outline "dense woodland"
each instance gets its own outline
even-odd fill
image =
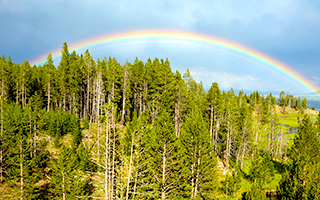
[[[307,101],[281,92],[278,101],[272,94],[264,96],[257,91],[251,94],[235,94],[233,90],[221,91],[217,83],[213,83],[209,90],[205,91],[201,83],[196,83],[187,69],[182,76],[178,71],[172,72],[168,59],[149,59],[145,62],[136,59],[133,64],[127,62],[121,66],[114,57],[94,61],[88,50],[84,54],[70,53],[66,42],[62,48],[62,57],[58,66],[54,66],[50,52],[44,65],[32,66],[26,61],[21,64],[12,62],[4,56],[0,58],[0,111],[1,130],[0,147],[0,195],[4,199],[138,199],[221,199],[225,198],[260,199],[268,198],[268,189],[266,185],[274,179],[276,165],[281,167],[278,184],[271,193],[281,199],[320,199],[320,144],[318,135],[320,120],[306,115]],[[289,108],[297,113],[296,119],[298,130],[292,145],[285,139],[281,116],[286,115]]]

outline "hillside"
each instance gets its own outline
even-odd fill
[[[188,69],[181,75],[179,71],[172,72],[169,60],[158,59],[143,61],[136,59],[134,63],[119,64],[115,58],[94,61],[89,52],[79,55],[75,52],[70,53],[66,42],[62,49],[62,58],[58,66],[53,65],[51,53],[43,66],[32,66],[26,61],[21,64],[13,62],[3,56],[0,60],[0,79],[1,83],[0,114],[1,145],[0,158],[0,180],[2,197],[9,199],[19,197],[23,199],[117,199],[180,199],[251,198],[265,198],[267,191],[276,190],[285,197],[292,187],[284,184],[292,181],[284,169],[292,169],[295,176],[300,176],[292,163],[299,163],[304,166],[308,188],[302,193],[308,195],[318,179],[312,179],[319,172],[312,170],[317,168],[317,159],[320,151],[310,152],[306,144],[312,144],[315,150],[320,145],[316,135],[319,125],[317,112],[307,109],[307,101],[282,92],[280,100],[271,95],[262,95],[257,91],[251,94],[246,94],[241,90],[237,95],[232,89],[223,92],[215,81],[207,92],[202,84],[195,81]],[[301,163],[300,156],[310,159],[305,163]]]

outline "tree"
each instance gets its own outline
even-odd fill
[[[44,70],[46,75],[45,78],[45,83],[47,84],[44,84],[47,97],[47,113],[50,109],[51,101],[52,89],[54,89],[53,84],[54,86],[55,74],[55,65],[54,67],[51,53],[49,53],[47,59],[47,61],[44,66]]]
[[[150,194],[162,199],[171,199],[174,192],[179,186],[180,176],[175,172],[178,172],[179,160],[177,156],[177,139],[174,132],[173,120],[169,113],[165,109],[161,109],[160,114],[159,112],[155,121],[155,126],[153,130],[147,135],[149,141],[147,145],[147,153],[149,162],[148,163],[148,171],[150,178],[149,187],[153,188],[149,192]]]
[[[312,123],[309,117],[305,116],[299,126],[297,135],[294,140],[294,144],[292,147],[290,154],[291,161],[289,164],[288,170],[284,172],[282,179],[279,184],[278,190],[281,199],[316,199],[320,197],[320,191],[313,186],[320,184],[319,174],[320,156],[320,142],[318,136]]]
[[[75,150],[63,145],[62,145],[57,159],[55,159],[51,166],[51,172],[49,176],[50,180],[50,186],[51,196],[57,198],[61,198],[64,200],[69,199],[73,199],[89,195],[92,193],[92,187],[89,183],[90,178],[83,173],[79,168],[79,164],[77,152]]]
[[[69,63],[70,65],[70,55],[66,41],[63,45],[61,52],[62,54],[61,60],[58,67],[58,75],[59,83],[60,89],[59,87],[60,96],[59,101],[60,99],[60,103],[59,107],[61,108],[63,105],[63,110],[66,111],[67,103],[67,96],[69,93],[68,83],[69,79],[70,69]]]
[[[304,98],[303,97],[302,103],[302,107],[303,109],[307,109],[307,100]]]
[[[185,156],[183,161],[185,164],[187,175],[185,190],[186,191],[184,195],[185,198],[190,198],[197,199],[204,198],[211,199],[215,197],[216,181],[216,160],[213,146],[210,142],[210,137],[208,129],[206,123],[203,118],[199,108],[193,102],[191,105],[191,109],[187,116],[181,132],[180,141],[183,149],[183,153]]]
[[[221,107],[222,101],[221,96],[221,92],[219,88],[218,83],[214,82],[216,83],[212,83],[212,85],[209,90],[207,96],[208,107],[209,113],[209,130],[212,141],[216,149],[218,138],[218,133],[220,128],[221,118]]]

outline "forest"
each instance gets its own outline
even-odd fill
[[[273,94],[263,95],[257,91],[246,95],[242,90],[236,95],[232,88],[228,91],[221,91],[216,82],[206,91],[201,82],[196,83],[188,69],[181,75],[179,71],[173,72],[168,59],[149,58],[146,62],[135,59],[134,64],[127,62],[122,66],[115,58],[93,59],[88,50],[82,55],[69,50],[66,42],[61,49],[62,57],[57,67],[53,63],[52,56],[49,52],[45,65],[31,66],[27,60],[22,63],[13,63],[10,57],[1,56],[0,61],[0,121],[1,125],[0,150],[0,199],[137,199],[320,199],[320,142],[318,133],[320,132],[320,116],[317,112],[307,108],[307,101],[281,91],[277,99]]]

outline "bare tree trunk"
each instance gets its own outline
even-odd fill
[[[65,89],[63,86],[63,92],[64,90],[63,95],[63,108],[65,112],[66,110],[66,96]]]
[[[191,198],[193,198],[194,197],[195,187],[194,172],[195,163],[192,163],[191,168],[191,173],[192,177],[191,182],[191,189],[192,187]]]
[[[62,186],[63,200],[66,200],[65,186],[65,176],[63,171],[62,174]]]
[[[161,199],[164,200],[166,199],[165,187],[166,177],[166,143],[164,143],[163,150],[164,150],[162,156],[163,160],[162,158],[162,184]]]
[[[116,179],[115,170],[116,170],[115,167],[115,161],[116,149],[115,144],[116,146],[116,140],[115,125],[113,113],[112,114],[112,121],[113,135],[113,139],[112,143],[113,141],[112,148],[112,170],[111,174],[112,172],[111,183],[111,198],[115,197],[116,192],[115,190],[116,184],[116,182],[115,177]]]
[[[140,102],[139,105],[139,117],[140,117],[143,111],[143,107],[142,103],[143,105],[142,98],[141,88],[140,87],[139,98]]]
[[[126,196],[126,200],[128,200],[129,196],[129,189],[131,177],[132,170],[133,156],[133,148],[134,144],[135,134],[134,132],[132,135],[132,140],[130,152],[130,162],[129,166],[128,179],[127,187]]]
[[[231,130],[229,121],[228,120],[227,136],[226,153],[225,157],[226,161],[226,166],[227,170],[229,169],[229,165],[230,151],[230,145],[231,147],[230,140],[230,134]]]
[[[200,149],[199,149],[197,161],[197,171],[195,184],[194,197],[197,196],[198,190],[199,181],[200,177],[200,164],[201,166],[200,157],[201,152]]]
[[[87,77],[87,90],[86,101],[86,105],[85,114],[89,114],[90,112],[89,108],[90,92],[90,67],[88,63],[87,65],[87,70],[88,68],[87,74],[88,72]]]
[[[34,119],[34,142],[33,147],[34,145],[33,150],[33,154],[35,158],[36,155],[36,151],[37,139],[36,126],[36,122]]]
[[[101,91],[102,93],[101,88],[101,73],[100,71],[96,79],[96,90],[97,102],[96,115],[96,119],[98,127],[97,133],[98,135],[97,142],[98,150],[97,148],[98,158],[98,164],[100,160],[100,122],[99,118],[100,110],[100,105]]]
[[[26,107],[25,106],[24,101],[25,103],[25,93],[24,88],[25,90],[24,85],[23,83],[22,86],[22,108]],[[24,83],[24,80],[23,81]]]
[[[16,104],[18,104],[19,100],[19,90],[18,87],[19,89],[18,85],[19,86],[17,81],[16,86]]]
[[[133,195],[132,199],[135,200],[135,195],[137,187],[137,183],[138,179],[137,181],[138,175],[138,171],[139,169],[136,170],[135,179],[133,191]]]
[[[110,159],[109,152],[110,152],[109,145],[109,121],[108,114],[110,114],[106,112],[106,108],[105,110],[106,118],[106,133],[105,154],[105,187],[105,194],[106,200],[109,200],[110,198],[110,185],[109,172],[110,162],[109,164]]]

